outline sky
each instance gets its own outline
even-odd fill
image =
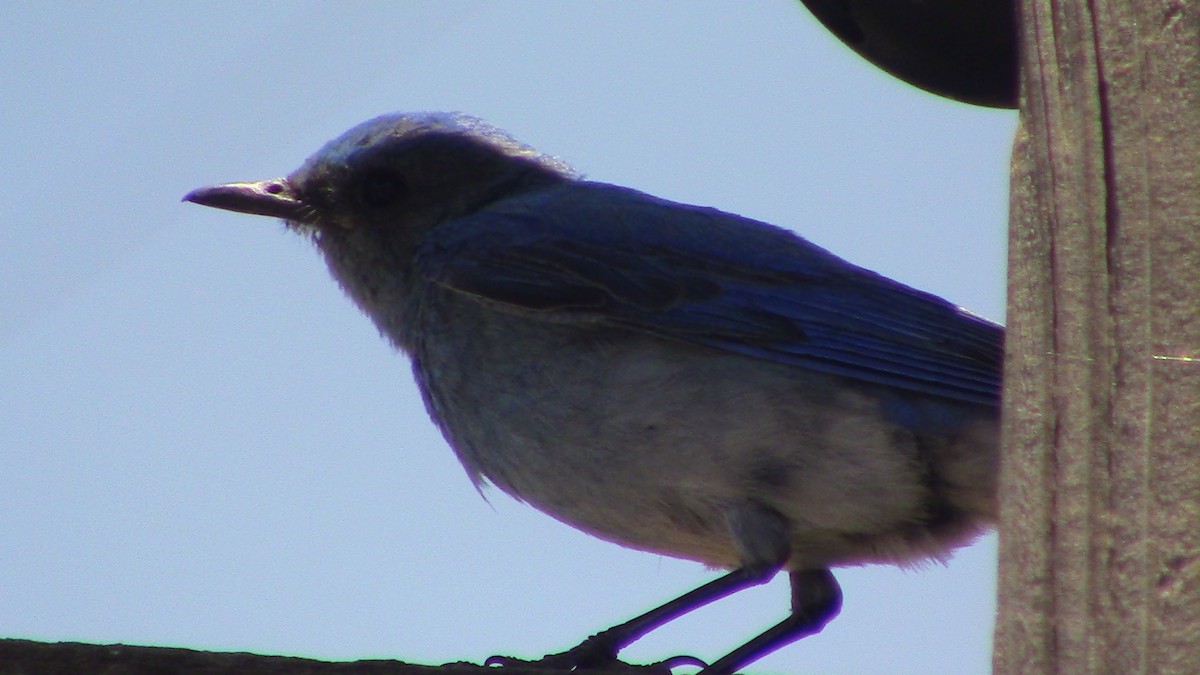
[[[392,658],[430,664],[508,654],[533,657],[560,650],[714,577],[699,564],[629,550],[582,534],[494,490],[478,494],[424,412],[405,358],[391,350],[330,279],[311,244],[272,221],[180,203],[183,193],[206,184],[283,176],[329,139],[362,120],[395,110],[459,110],[482,117],[597,179],[780,224],[854,262],[1002,321],[1008,156],[1016,115],[943,100],[896,81],[850,52],[793,0],[573,3],[543,2],[167,3],[27,3],[10,8],[0,30],[0,140],[6,154],[0,199],[8,215],[0,233],[0,637],[174,646],[337,659]],[[751,673],[988,673],[995,602],[996,540],[991,534],[940,564],[904,570],[885,565],[837,570],[845,596],[843,612],[825,630],[753,664]],[[788,594],[783,576],[660,629],[622,654],[645,662],[683,653],[713,660],[785,616]]]

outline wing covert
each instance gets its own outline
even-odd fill
[[[596,183],[574,182],[538,193],[507,199],[471,216],[442,224],[428,237],[417,257],[418,273],[443,286],[546,319],[589,321],[628,328],[749,356],[954,399],[994,405],[999,397],[1003,328],[938,298],[855,266],[780,228],[715,210],[672,203],[630,190]]]

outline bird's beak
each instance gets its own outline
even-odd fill
[[[305,210],[302,202],[296,195],[286,179],[273,179],[257,182],[231,183],[196,189],[186,194],[182,200],[203,205],[237,212],[281,218],[292,221],[303,221]]]

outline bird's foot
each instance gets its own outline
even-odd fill
[[[602,667],[611,670],[615,667],[627,667],[632,675],[651,673],[665,675],[671,675],[673,668],[683,665],[695,665],[706,667],[706,663],[694,657],[686,656],[676,656],[650,665],[637,665],[624,663],[617,658],[617,648],[601,633],[590,637],[575,647],[560,653],[546,655],[540,659],[529,660],[506,656],[491,656],[483,664],[487,666],[530,666],[552,670],[573,671],[580,671]]]
[[[546,655],[540,659],[528,660],[505,656],[491,656],[484,662],[486,666],[500,666],[520,664],[567,671],[594,668],[619,663],[617,656],[617,648],[604,638],[604,633],[599,633],[588,638],[578,645],[564,652]]]
[[[681,666],[699,666],[701,669],[708,668],[709,664],[699,658],[688,655],[677,655],[650,665],[651,667],[664,669],[666,672],[670,672],[675,668]]]

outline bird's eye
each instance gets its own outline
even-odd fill
[[[367,172],[362,178],[359,184],[359,196],[363,204],[369,208],[375,209],[387,207],[398,201],[403,195],[405,188],[403,180],[394,172],[380,169]]]

